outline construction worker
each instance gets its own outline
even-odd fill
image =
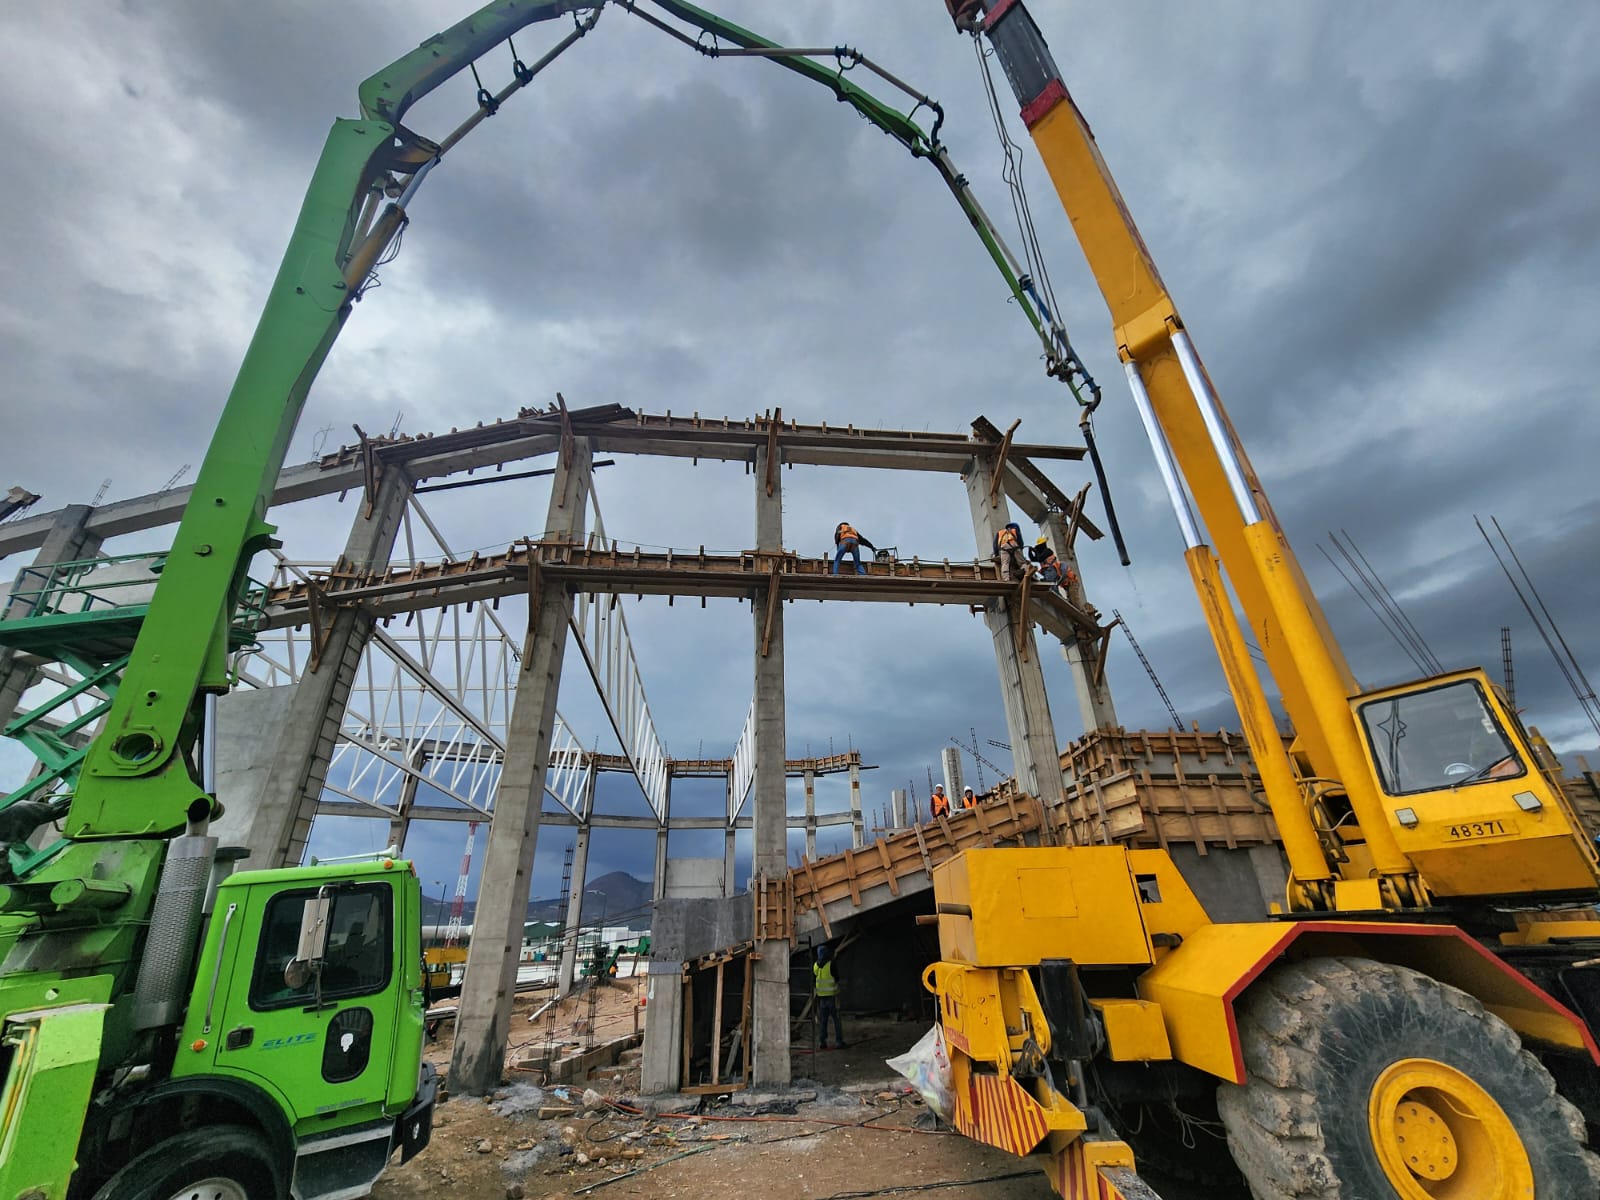
[[[831,947],[824,943],[816,949],[816,960],[813,965],[819,1047],[825,1050],[829,1048],[827,1037],[828,1022],[831,1016],[835,1031],[837,1048],[842,1049],[848,1047],[843,1039],[842,1026],[837,1005],[839,981],[834,972],[834,965]]]
[[[943,785],[935,785],[930,800],[930,810],[931,818],[935,820],[950,816],[951,806]]]
[[[876,547],[847,522],[840,522],[836,527],[834,536],[835,554],[831,574],[838,574],[840,562],[846,553],[850,554],[854,561],[857,575],[864,575],[868,573],[861,560],[859,549],[863,545],[876,552]]]
[[[1004,581],[1011,581],[1014,574],[1019,580],[1028,570],[1023,554],[1021,529],[1016,523],[1008,523],[994,535],[993,550],[999,569],[1000,578]]]
[[[973,789],[969,786],[964,788],[961,802],[963,809],[976,807],[978,802]]]
[[[1064,566],[1050,545],[1047,536],[1041,535],[1033,546],[1029,548],[1028,557],[1037,567],[1040,582],[1054,586],[1063,592],[1075,579],[1073,573]]]

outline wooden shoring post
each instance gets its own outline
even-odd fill
[[[933,866],[920,824],[912,825],[925,873],[932,879]]]
[[[1020,425],[1022,419],[1018,418],[1011,424],[1002,437],[997,450],[993,467],[993,475],[989,489],[989,507],[996,507],[1003,484],[1005,466],[1015,431]]]
[[[877,839],[874,843],[892,895],[897,896],[901,893],[897,878],[893,868],[887,842],[882,839]]]
[[[560,417],[560,456],[562,467],[569,469],[572,465],[575,449],[571,417],[562,393],[557,392],[556,396]],[[557,502],[559,507],[564,507],[564,499],[558,495]]]
[[[310,636],[310,666],[313,673],[320,669],[322,655],[332,635],[331,613],[327,614],[328,621],[325,627],[323,607],[327,602],[326,592],[315,581],[306,581],[307,613]]]
[[[754,956],[747,954],[744,958],[744,987],[742,1001],[742,1011],[741,1026],[744,1031],[742,1042],[742,1071],[744,1083],[748,1084],[752,1076],[753,1060],[750,1035],[751,1025],[753,974]]]
[[[768,577],[768,594],[762,638],[761,654],[763,658],[768,656],[773,628],[777,617],[778,607],[781,601],[780,578],[779,564],[775,560],[771,566]]]
[[[778,459],[778,435],[781,422],[781,407],[774,409],[768,424],[768,433],[765,484],[765,493],[769,498],[773,495],[777,483]]]
[[[692,1086],[693,1030],[693,1008],[694,974],[686,963],[683,980],[682,1070],[680,1084],[680,1091]]]
[[[1025,568],[1019,589],[1018,610],[1014,615],[1013,628],[1015,646],[1019,659],[1024,662],[1029,660],[1028,645],[1031,629],[1031,618],[1029,610],[1032,576],[1031,572]]]
[[[715,971],[711,1050],[711,1083],[716,1084],[721,1082],[721,1029],[725,962],[718,962]]]
[[[1057,552],[1063,555],[1071,555],[1076,536],[1082,524],[1084,508],[1090,485],[1085,484],[1074,498],[1068,513],[1063,547]]]
[[[1117,622],[1113,622],[1102,627],[1099,633],[1094,653],[1093,681],[1096,687],[1103,685],[1105,681],[1105,674],[1111,637]]]
[[[825,903],[816,879],[811,859],[807,858],[804,862],[804,871],[812,892],[813,900],[826,937],[832,939],[831,925],[827,916]]]
[[[846,847],[843,852],[845,860],[846,879],[849,889],[853,906],[860,907],[861,900],[856,866],[853,849]]]
[[[359,449],[361,457],[363,496],[364,502],[363,515],[366,520],[373,516],[378,489],[381,478],[381,463],[377,457],[376,450],[371,441],[358,424],[351,425],[359,440]]]

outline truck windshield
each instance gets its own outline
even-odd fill
[[[363,884],[336,891],[328,923],[329,934],[322,974],[322,995],[325,1001],[375,993],[386,987],[392,970],[391,889],[387,884]],[[314,984],[309,980],[297,989],[286,984],[284,970],[296,951],[303,907],[317,893],[315,889],[304,889],[275,895],[267,906],[251,985],[250,1004],[257,1011],[313,1002]]]
[[[1374,757],[1383,791],[1393,796],[1456,787],[1526,774],[1526,768],[1487,702],[1477,681],[1461,681],[1367,702],[1358,708]]]

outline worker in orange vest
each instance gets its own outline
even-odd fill
[[[857,575],[866,575],[867,571],[861,560],[859,547],[863,545],[876,552],[876,547],[861,535],[849,522],[840,522],[836,527],[834,536],[835,554],[831,573],[837,575],[842,558],[848,553],[853,558]]]
[[[978,802],[973,789],[969,786],[964,789],[962,799],[962,808],[971,808],[976,807]]]
[[[1023,556],[1021,528],[1015,523],[1008,523],[993,536],[993,551],[999,567],[1000,580],[1009,581],[1013,578],[1013,572],[1019,580],[1028,570]]]
[[[944,818],[950,816],[951,806],[943,785],[935,785],[930,800],[930,811],[932,819]]]

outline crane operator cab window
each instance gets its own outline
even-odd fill
[[[1358,709],[1371,749],[1383,791],[1395,796],[1447,789],[1525,775],[1528,769],[1501,725],[1477,681],[1466,679],[1413,692],[1387,696],[1360,705]]]

